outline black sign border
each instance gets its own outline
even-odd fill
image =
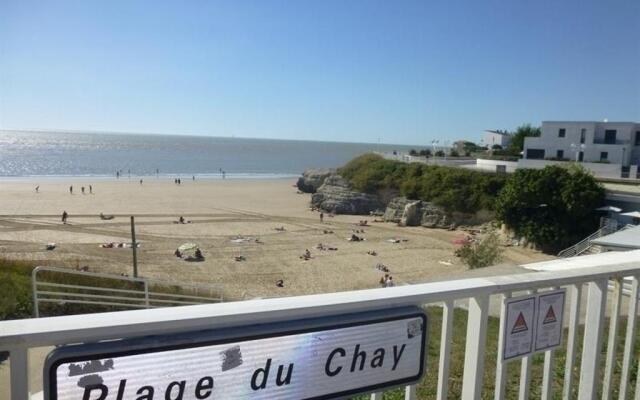
[[[404,307],[400,308],[330,316],[264,324],[244,325],[212,330],[191,331],[183,333],[149,336],[84,344],[65,345],[51,352],[45,361],[43,377],[44,400],[57,400],[57,380],[56,371],[59,366],[66,363],[150,353],[224,344],[242,341],[246,341],[352,327],[419,317],[423,323],[419,373],[414,376],[355,389],[308,398],[301,400],[320,400],[339,399],[417,383],[424,375],[426,367],[426,350],[428,331],[428,318],[423,309],[416,307]],[[246,334],[247,330],[253,331],[253,334]]]

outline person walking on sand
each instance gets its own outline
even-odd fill
[[[92,185],[89,185],[89,193],[92,194],[93,194],[92,191]]]
[[[85,192],[85,188],[83,185],[81,188],[81,192],[84,196]]]
[[[65,224],[67,223],[68,215],[68,214],[65,209],[65,211],[63,211],[62,216],[62,223]]]
[[[38,192],[39,194],[39,186],[40,185],[36,186],[35,190],[37,194]]]
[[[70,195],[71,194],[73,194],[73,188],[72,184],[69,188]]]
[[[143,183],[143,179],[140,179],[139,184],[142,185]]]
[[[320,222],[323,223],[324,215],[324,213],[322,212],[320,212]]]

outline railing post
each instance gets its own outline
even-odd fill
[[[489,298],[489,294],[481,294],[477,296],[469,299],[467,328],[462,393],[462,399],[467,400],[481,399],[482,387],[484,372],[484,356],[485,352]]]
[[[578,400],[590,400],[597,397],[599,371],[600,351],[602,343],[602,338],[604,318],[604,311],[606,304],[608,285],[608,279],[603,279],[589,283],[589,287],[585,322],[583,346],[579,387],[578,396]]]
[[[506,313],[505,300],[511,297],[511,293],[504,293],[502,296],[502,301],[500,315],[500,323],[497,352],[496,369],[495,394],[495,400],[500,400],[504,399],[506,385],[507,363],[502,361],[504,348],[504,324],[506,324]]]
[[[521,369],[519,387],[519,391],[518,400],[527,400],[529,397],[531,377],[532,361],[532,355],[527,355],[529,356],[524,356],[521,360]],[[526,294],[535,294],[537,290],[529,290]]]
[[[448,300],[443,304],[442,313],[442,323],[439,364],[437,390],[437,400],[446,400],[448,395],[449,373],[450,357],[453,326],[454,308],[454,304],[452,300]]]
[[[541,396],[541,400],[548,400],[552,399],[553,374],[554,364],[554,350],[553,349],[545,351],[545,356],[543,370],[542,391]],[[556,290],[560,288],[557,287],[553,287],[552,290]]]
[[[582,284],[576,284],[571,287],[570,294],[570,305],[569,318],[568,335],[565,368],[562,400],[568,400],[572,397],[573,371],[575,365],[577,350],[577,334],[580,317],[580,306],[581,300]]]
[[[405,400],[416,400],[417,398],[416,389],[416,385],[410,385],[405,387]]]
[[[29,389],[29,379],[28,356],[28,348],[22,347],[17,348],[13,348],[9,350],[10,362],[10,374],[11,396],[11,400],[26,400],[30,398]]]
[[[620,310],[620,305],[622,293],[622,278],[616,278],[614,281],[614,288],[611,307],[610,318],[610,322],[608,334],[608,341],[606,357],[605,372],[603,384],[602,399],[607,400],[611,398],[614,368],[615,364],[616,350],[618,342],[618,325]]]
[[[631,364],[634,353],[636,330],[637,315],[638,309],[637,307],[638,303],[639,282],[638,277],[634,276],[632,280],[631,288],[628,307],[628,313],[627,326],[623,359],[621,376],[620,381],[620,387],[619,400],[626,400],[628,396],[628,390]]]
[[[149,292],[148,281],[146,278],[144,281],[145,300],[146,309],[147,308],[149,308]]]
[[[39,267],[35,267],[32,271],[31,277],[32,283],[32,288],[33,308],[33,312],[34,318],[39,318],[39,307],[37,291],[37,274],[39,270]]]
[[[383,392],[375,392],[377,393],[372,393],[370,397],[370,400],[382,400],[383,398]]]

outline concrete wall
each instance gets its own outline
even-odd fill
[[[475,169],[479,169],[485,171],[497,172],[497,166],[505,166],[506,172],[511,173],[515,171],[518,166],[518,162],[512,161],[493,160],[485,159],[477,159],[476,162]]]
[[[592,173],[597,177],[602,178],[621,179],[621,172],[622,166],[619,164],[615,164],[593,163],[583,162],[578,164]],[[520,159],[518,162],[518,168],[528,168],[541,169],[549,165],[569,166],[568,162],[543,160]],[[630,168],[629,179],[635,179],[638,167],[639,166],[633,165]]]

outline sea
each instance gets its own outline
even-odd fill
[[[307,168],[332,168],[339,167],[358,155],[373,151],[407,153],[413,146],[367,143],[354,143],[196,136],[110,133],[0,130],[0,177],[7,178],[44,177],[114,177],[118,171],[121,176],[193,176],[216,179],[222,178],[223,170],[227,179],[268,179],[298,176]]]

